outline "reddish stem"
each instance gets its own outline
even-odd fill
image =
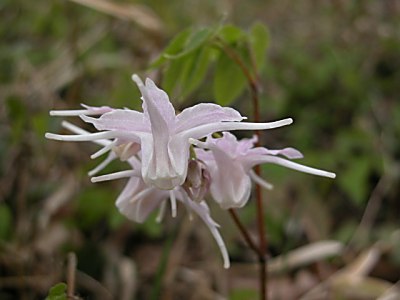
[[[267,251],[267,243],[264,225],[264,211],[261,186],[256,183],[256,196],[257,218],[257,224],[259,240],[258,249],[254,244],[245,228],[240,222],[236,213],[232,210],[229,211],[235,223],[238,227],[241,233],[245,239],[249,247],[257,254],[259,262],[260,270],[259,276],[260,298],[262,300],[268,300],[268,285],[266,253]],[[221,46],[222,50],[240,67],[248,82],[249,87],[253,104],[253,113],[255,122],[260,122],[259,95],[258,75],[254,63],[253,64],[255,76],[254,77],[241,58],[234,50],[221,39],[217,39],[217,41]],[[261,176],[261,170],[260,166],[256,166],[255,171],[257,175]],[[259,141],[260,132],[256,131],[255,133]]]

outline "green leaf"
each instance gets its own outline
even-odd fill
[[[341,186],[354,202],[355,203],[360,205],[364,203],[367,199],[367,191],[369,172],[371,169],[371,164],[370,160],[366,157],[360,157],[353,160],[353,162],[349,165],[347,170],[341,172],[340,176],[337,177]]]
[[[183,69],[187,60],[190,60],[190,57],[185,56],[187,57],[182,57],[179,59],[169,61],[169,63],[165,70],[163,74],[162,85],[163,89],[172,97],[175,98],[177,95],[174,91],[179,83],[181,82]]]
[[[11,127],[12,133],[13,142],[18,143],[22,137],[24,133],[24,129],[29,118],[27,118],[27,111],[22,101],[19,97],[14,96],[10,96],[6,101],[6,108],[12,122],[13,126]]]
[[[257,299],[258,295],[258,291],[254,289],[244,288],[240,288],[242,289],[234,289],[231,293],[229,299],[233,300],[252,299]]]
[[[107,219],[109,215],[111,210],[115,209],[114,203],[115,195],[112,191],[105,188],[91,187],[82,192],[78,198],[78,213],[79,217],[78,222],[81,227],[87,229],[91,228],[95,225],[102,220]]]
[[[208,68],[212,57],[212,48],[204,47],[199,49],[193,54],[192,59],[187,61],[185,68],[185,72],[183,73],[182,80],[183,78],[182,84],[182,88],[181,97],[184,98],[197,88],[203,81],[207,73]]]
[[[254,58],[258,71],[260,71],[264,68],[265,64],[266,56],[266,51],[268,47],[269,43],[269,33],[267,28],[263,23],[257,22],[251,27],[249,39],[252,54],[253,54]]]
[[[183,99],[198,87],[204,79],[206,74],[212,57],[213,51],[210,47],[202,47],[187,55],[170,61],[165,70],[162,82],[162,87],[171,97],[175,101]]]
[[[245,87],[246,83],[246,79],[241,70],[239,66],[231,59],[227,56],[221,53],[217,61],[215,73],[214,84],[214,95],[217,103],[223,106],[231,104],[243,91]]]
[[[59,283],[50,288],[50,289],[48,296],[44,299],[47,300],[67,300],[67,297],[66,292],[67,286],[65,283],[61,282],[62,283]]]
[[[175,55],[182,51],[184,48],[187,40],[191,34],[192,29],[190,28],[189,28],[177,34],[171,41],[160,55],[155,61],[151,63],[150,68],[154,68],[158,67],[162,64],[167,60],[167,57],[170,57]]]
[[[203,28],[193,32],[187,39],[185,43],[185,46],[182,51],[176,54],[172,54],[166,53],[165,52],[164,57],[171,59],[176,59],[184,56],[187,55],[197,49],[205,43],[212,35],[212,34],[216,31],[210,28]]]
[[[42,112],[44,113],[39,113],[34,115],[31,117],[32,125],[33,128],[38,137],[42,138],[45,134],[46,131],[48,131],[49,125],[49,119],[47,111],[46,113]]]
[[[242,29],[230,24],[229,24],[222,27],[219,32],[219,37],[225,41],[226,43],[231,44],[235,43],[241,39],[245,36],[245,34]]]

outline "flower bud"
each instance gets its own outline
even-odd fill
[[[211,178],[206,166],[201,160],[195,159],[190,159],[188,165],[188,170],[186,179],[183,185],[184,189],[191,199],[197,202],[201,202],[207,193],[208,193],[211,182]]]

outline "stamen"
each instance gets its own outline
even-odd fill
[[[96,183],[94,182],[99,182],[112,180],[129,177],[136,176],[138,175],[138,171],[134,170],[125,170],[127,171],[122,171],[114,173],[104,175],[91,178],[91,182]]]
[[[273,185],[264,180],[263,178],[259,176],[252,170],[250,170],[249,173],[250,177],[258,184],[262,187],[268,190],[272,190],[273,189]]]

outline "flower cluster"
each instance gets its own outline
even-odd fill
[[[143,222],[153,210],[159,208],[158,220],[162,219],[169,199],[173,218],[177,213],[177,201],[181,202],[189,211],[198,215],[209,228],[222,253],[225,268],[229,268],[229,257],[224,243],[218,231],[218,224],[212,220],[205,198],[208,193],[224,209],[242,207],[249,200],[252,180],[266,188],[271,188],[271,185],[255,174],[251,169],[258,164],[271,163],[280,165],[306,173],[333,178],[335,174],[295,163],[290,160],[299,158],[303,155],[292,147],[279,150],[271,150],[261,147],[254,147],[257,138],[238,140],[229,131],[236,130],[262,130],[280,127],[293,123],[290,118],[268,123],[259,123],[241,122],[245,119],[237,110],[205,102],[186,109],[177,115],[166,93],[157,87],[149,78],[144,84],[136,74],[131,77],[142,93],[143,112],[126,109],[115,109],[108,107],[92,107],[83,105],[83,110],[51,111],[51,116],[79,116],[84,122],[91,123],[99,132],[91,133],[65,121],[61,124],[75,134],[71,135],[46,134],[46,138],[63,141],[91,141],[103,147],[91,156],[93,159],[108,153],[107,158],[89,173],[92,182],[97,182],[122,178],[128,178],[128,182],[116,201],[116,206],[123,215],[136,222]],[[105,168],[114,159],[125,161],[131,166],[129,170],[99,176],[95,176]],[[222,137],[218,138],[212,136],[218,132],[222,132]]]

